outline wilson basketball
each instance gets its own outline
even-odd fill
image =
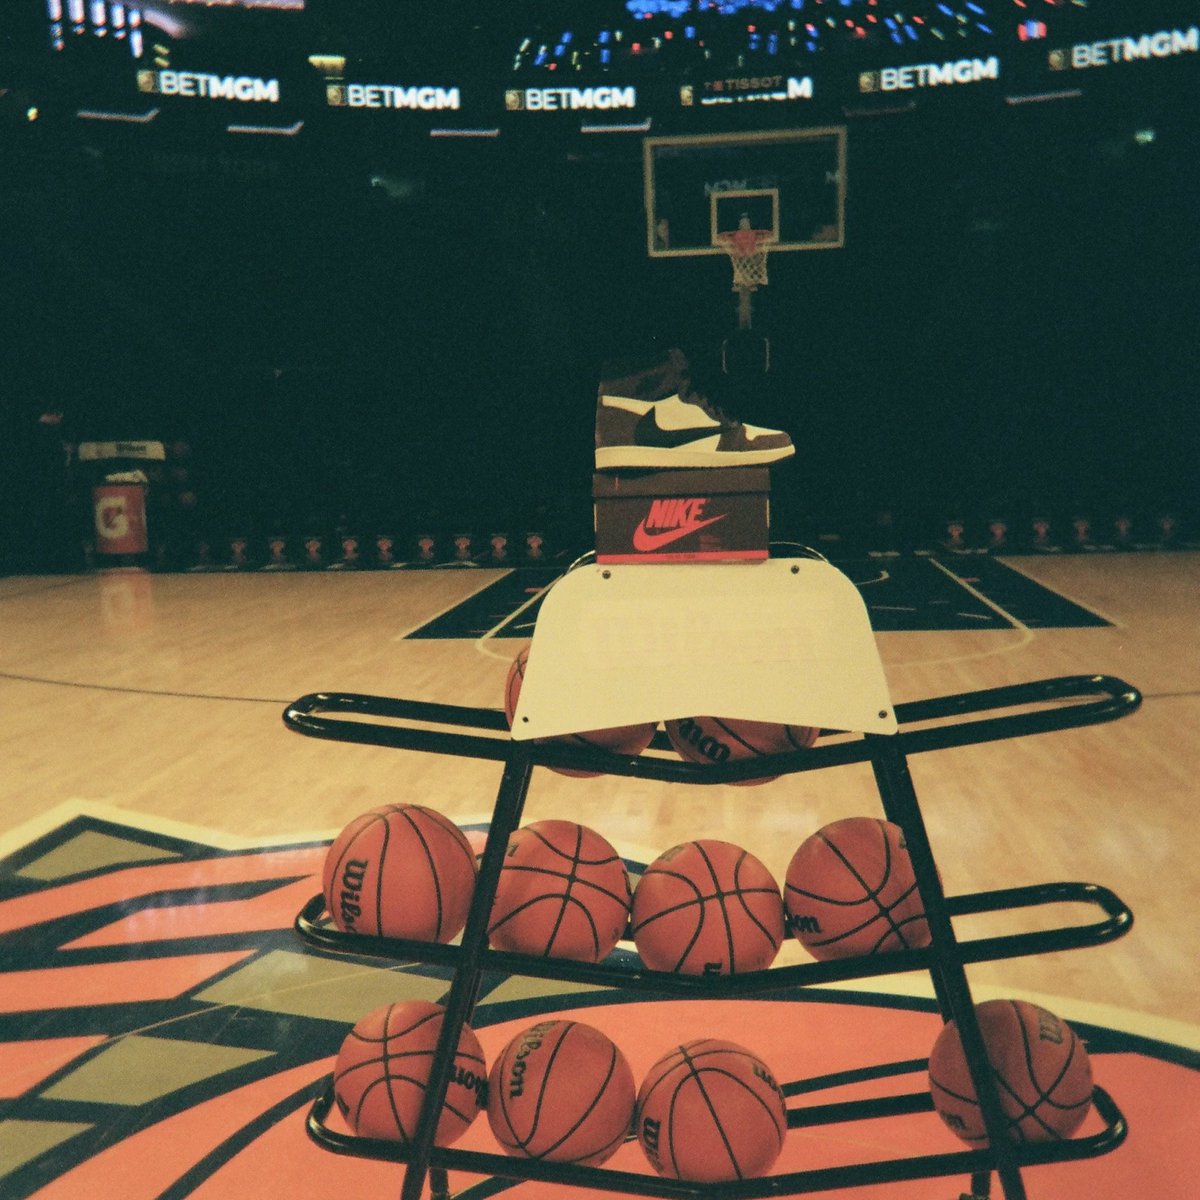
[[[631,889],[627,868],[611,844],[594,830],[571,821],[551,819],[532,823],[515,831],[509,841],[490,916],[489,936],[495,948],[532,955],[597,962],[606,957],[625,933],[629,917]]]
[[[685,760],[698,763],[723,765],[732,762],[791,753],[811,747],[819,735],[819,728],[728,718],[700,716],[664,722],[667,736],[677,753]],[[760,784],[776,777],[772,776],[761,779],[739,781],[746,784]]]
[[[357,1022],[343,1041],[334,1070],[333,1085],[336,1104],[352,1130],[360,1136],[407,1143],[413,1140],[432,1067],[434,1054],[444,1017],[444,1008],[429,1001],[415,1000],[379,1007]],[[438,1145],[450,1145],[462,1135],[486,1104],[487,1069],[482,1049],[472,1028],[463,1025],[434,1139]]]
[[[687,974],[727,974],[764,969],[773,962],[784,937],[784,911],[778,883],[762,862],[738,846],[719,840],[698,840],[677,845],[651,862],[635,889],[632,908],[632,936],[643,961],[649,969]]]
[[[655,723],[642,724],[568,734],[546,739],[536,739],[540,742],[557,742],[603,750],[613,754],[625,756],[641,754],[650,744],[656,729]],[[529,652],[527,647],[521,650],[509,668],[505,690],[505,715],[511,730]],[[559,773],[574,777],[596,777],[602,773],[597,771],[586,771],[555,767]]]
[[[324,863],[323,889],[328,911],[336,927],[345,932],[447,943],[463,929],[473,893],[477,871],[475,856],[465,835],[448,818],[428,807],[410,804],[376,807],[353,820],[331,844]]]
[[[512,1038],[493,1065],[489,1080],[487,1111],[489,1122],[498,1141],[510,1155],[567,1163],[599,1165],[612,1156],[631,1130],[635,1104],[635,1085],[632,1072],[622,1052],[604,1033],[588,1025],[567,1020],[547,1020],[534,1025]]]
[[[654,1064],[643,1081],[637,1097],[636,1130],[638,1140],[655,1170],[662,1176],[698,1182],[723,1182],[760,1176],[768,1171],[781,1152],[787,1127],[787,1113],[783,1095],[771,1071],[753,1053],[727,1040],[701,1039],[676,1047]]]
[[[1041,1142],[1067,1138],[1081,1125],[1091,1105],[1093,1081],[1089,1057],[1081,1041],[1065,1022],[1047,1010],[1021,1000],[994,1000],[978,1004],[975,1010],[1004,1115],[1006,1137],[1013,1143]],[[962,1140],[977,1148],[989,1144],[974,1083],[971,1079],[957,1026],[952,1021],[941,1030],[929,1057],[929,1081],[934,1107],[950,1129]]]
[[[901,828],[884,820],[855,816],[830,823],[805,840],[795,852],[786,871],[784,894],[789,929],[816,959],[824,960],[867,955],[929,945],[930,933]]]

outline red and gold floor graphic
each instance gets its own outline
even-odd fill
[[[300,906],[317,891],[325,841],[232,850],[91,815],[79,815],[13,851],[0,864],[0,1191],[7,1200],[86,1200],[105,1195],[130,1200],[254,1200],[399,1195],[402,1167],[329,1153],[307,1138],[304,1115],[325,1084],[343,1036],[358,1018],[381,1003],[410,998],[441,1000],[450,986],[445,969],[331,955],[300,941],[291,925]],[[942,1023],[929,1001],[846,990],[807,989],[785,999],[649,1001],[609,989],[488,975],[472,1022],[490,1061],[513,1034],[546,1014],[565,1012],[602,1030],[620,1046],[638,1078],[669,1047],[695,1037],[727,1037],[757,1052],[804,1102],[811,1083],[823,1103],[916,1091],[925,1086],[923,1063]],[[1200,1154],[1194,1134],[1200,1103],[1200,1056],[1195,1049],[1081,1022],[1063,1013],[1087,1042],[1098,1083],[1115,1098],[1129,1121],[1129,1137],[1116,1151],[1100,1158],[1024,1170],[1030,1200],[1184,1200],[1196,1194]],[[919,1114],[791,1131],[774,1173],[961,1150],[936,1115]],[[953,1200],[969,1183],[957,1177],[828,1191],[837,1200]],[[517,1200],[547,1200],[562,1187],[451,1176],[455,1192],[478,1199],[504,1191]],[[630,1142],[606,1166],[638,1173],[650,1169],[638,1146]],[[458,1145],[496,1151],[486,1120],[479,1120]],[[1094,1113],[1080,1133],[1099,1128]]]

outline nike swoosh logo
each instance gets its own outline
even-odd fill
[[[719,435],[724,432],[724,426],[716,424],[709,426],[690,426],[679,429],[664,429],[659,426],[657,409],[652,407],[637,422],[634,434],[634,445],[658,448],[676,448],[703,439]]]
[[[729,514],[721,514],[714,517],[690,523],[682,527],[657,533],[649,533],[645,527],[645,520],[641,521],[634,530],[632,540],[635,549],[642,552],[649,552],[670,544],[725,518]]]

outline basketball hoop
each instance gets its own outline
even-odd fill
[[[731,231],[719,233],[717,237],[730,258],[733,274],[733,291],[750,292],[768,284],[767,257],[772,236],[771,231],[746,228],[739,228]]]
[[[744,215],[737,229],[715,233],[714,240],[720,243],[730,259],[733,275],[732,290],[738,294],[738,324],[740,330],[749,330],[752,324],[752,293],[768,283],[767,260],[770,244],[776,239],[771,231],[750,228],[748,219]]]

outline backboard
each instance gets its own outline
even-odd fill
[[[648,253],[652,258],[725,254],[719,235],[736,229],[745,217],[751,228],[770,232],[770,251],[837,249],[844,244],[846,172],[846,127],[831,127],[719,135],[689,135],[648,138],[644,141],[643,158]]]

